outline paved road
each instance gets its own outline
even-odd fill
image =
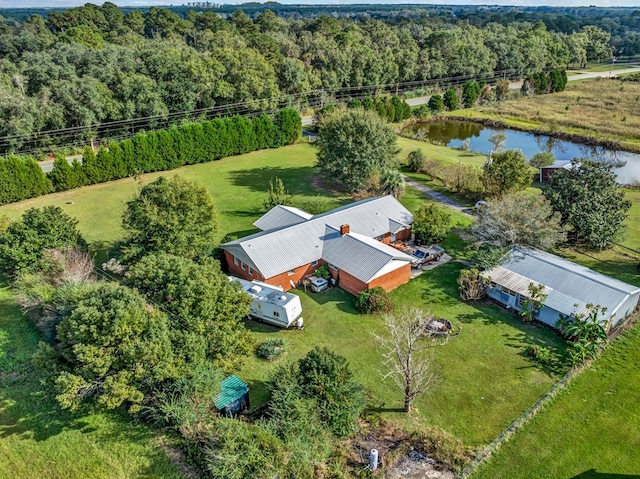
[[[597,78],[600,77],[604,78],[609,77],[609,71],[604,72],[587,72],[579,74],[575,74],[568,76],[568,81],[573,81]],[[405,101],[411,106],[417,106],[427,104],[431,96],[424,96],[408,99]],[[640,72],[640,67],[633,67],[621,70],[614,70],[613,76],[623,74]],[[53,166],[53,161],[45,161],[39,163],[45,173],[52,170]],[[302,126],[311,126],[314,122],[314,116],[304,116],[302,119]],[[517,82],[510,85],[510,89],[516,90],[522,88],[522,82]],[[73,159],[79,159],[81,162],[81,156],[67,157],[69,163],[72,163]]]
[[[447,206],[452,208],[466,215],[471,216],[469,212],[469,208],[463,205],[441,193],[436,191],[413,179],[409,177],[403,175],[406,183],[410,186],[415,188],[424,194]]]

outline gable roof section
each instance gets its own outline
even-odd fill
[[[496,281],[492,275],[499,277],[502,269],[516,274],[538,284],[542,284],[551,289],[545,301],[545,305],[564,314],[571,314],[583,312],[588,304],[601,305],[607,309],[603,319],[607,320],[622,304],[629,296],[640,292],[640,288],[596,272],[588,268],[543,251],[533,250],[513,249],[509,258],[498,267],[485,272],[483,276],[489,277],[497,283],[502,284],[507,278]]]
[[[322,258],[333,265],[366,283],[377,277],[379,272],[384,269],[388,272],[411,262],[412,258],[408,255],[369,237],[355,233],[348,233],[341,236],[337,230],[327,226],[327,234],[322,254]]]
[[[411,225],[414,219],[410,212],[391,196],[363,200],[335,209],[323,214],[314,216],[306,221],[276,229],[267,230],[223,244],[223,248],[261,273],[264,278],[269,278],[322,258],[325,242],[330,234],[346,223],[350,226],[350,232],[370,238],[376,237],[389,232],[390,220],[405,225]],[[327,230],[326,226],[332,226],[333,230]]]
[[[253,225],[263,231],[282,228],[306,221],[314,216],[298,208],[280,205],[277,205],[253,223]]]

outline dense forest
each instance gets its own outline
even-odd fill
[[[324,15],[301,18],[278,16],[266,8],[253,11],[251,16],[239,8],[229,13],[187,10],[181,15],[165,8],[123,11],[111,3],[48,12],[48,16],[33,15],[22,21],[15,18],[0,18],[0,133],[4,147],[21,148],[30,133],[145,117],[165,117],[171,113],[207,109],[221,105],[240,104],[258,112],[282,106],[282,97],[292,105],[303,105],[307,94],[312,91],[468,76],[488,76],[497,71],[515,78],[548,68],[564,68],[611,56],[610,34],[596,26],[586,24],[569,33],[548,30],[544,21],[492,21],[482,22],[481,11],[468,13],[469,19],[459,19],[439,9],[423,9],[425,14],[378,19],[364,14],[334,18]]]

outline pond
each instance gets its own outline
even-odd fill
[[[614,170],[617,174],[619,184],[631,184],[640,180],[640,154],[621,151],[615,151],[600,147],[596,147],[546,136],[506,129],[502,130],[488,127],[472,122],[448,120],[440,120],[431,122],[418,123],[407,128],[412,131],[421,139],[440,143],[452,148],[460,148],[467,139],[471,151],[488,155],[495,147],[489,140],[492,134],[500,131],[507,136],[503,149],[520,149],[528,159],[539,152],[552,151],[557,163],[563,165],[575,158],[589,158],[610,162],[615,166]]]

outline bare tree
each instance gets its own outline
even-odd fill
[[[373,334],[379,344],[381,353],[384,359],[383,364],[386,371],[383,375],[383,381],[390,377],[404,393],[404,412],[410,412],[414,399],[428,391],[436,378],[432,356],[428,351],[428,349],[447,340],[439,340],[427,333],[427,324],[431,318],[429,314],[417,307],[407,307],[399,311],[389,313],[383,316],[387,333],[383,336]]]

